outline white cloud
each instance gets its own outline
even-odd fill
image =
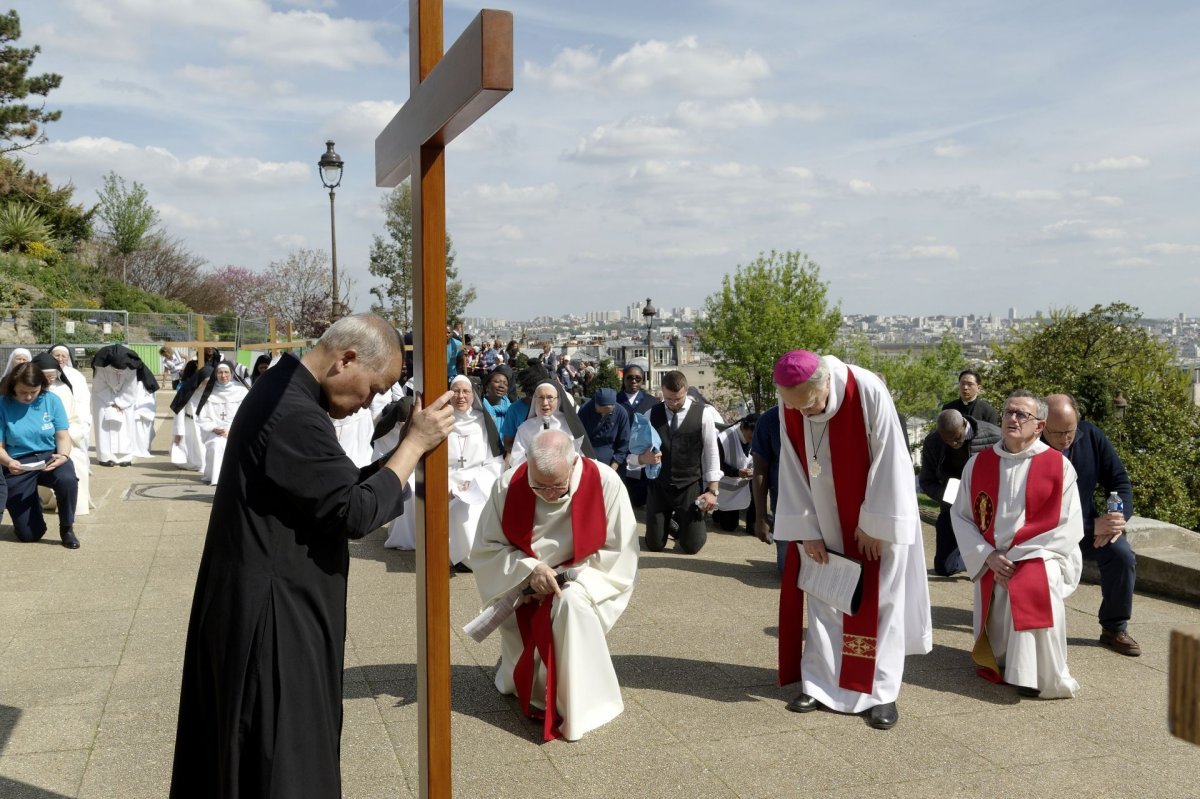
[[[1085,220],[1081,219],[1066,219],[1043,226],[1042,233],[1047,235],[1054,236],[1068,234],[1074,234],[1090,223]]]
[[[916,245],[900,256],[902,260],[926,259],[949,260],[955,261],[959,259],[959,253],[956,247],[949,245]]]
[[[1152,261],[1148,259],[1139,257],[1132,257],[1128,258],[1125,258],[1114,261],[1115,265],[1123,267],[1135,267],[1153,265]]]
[[[684,130],[647,118],[636,118],[613,125],[603,125],[596,128],[586,137],[580,140],[574,150],[563,155],[566,159],[588,162],[606,162],[658,158],[681,155],[698,149]]]
[[[130,180],[149,183],[176,183],[225,191],[234,185],[242,192],[249,187],[274,188],[294,186],[311,178],[311,166],[297,162],[273,162],[243,157],[230,158],[205,155],[182,159],[164,148],[152,146],[141,147],[106,137],[81,137],[73,140],[49,143],[43,147],[49,160],[79,167],[90,167],[96,175],[114,171]]]
[[[500,227],[498,231],[499,235],[503,238],[510,241],[520,241],[524,240],[525,236],[524,232],[517,226],[507,224]]]
[[[756,175],[760,172],[757,168],[748,166],[737,162],[727,162],[727,163],[715,165],[710,169],[711,174],[716,177],[723,178],[733,178],[744,177],[750,175]]]
[[[187,34],[193,41],[215,34],[227,55],[280,67],[314,67],[341,70],[385,64],[392,60],[375,35],[386,26],[306,9],[274,11],[265,0],[107,0],[103,4],[85,0],[72,0],[72,21],[79,27],[62,35],[74,48],[86,47],[89,40],[91,53],[102,52],[111,60],[136,60],[146,55],[165,38],[164,34]]]
[[[1085,232],[1088,238],[1099,240],[1122,240],[1129,237],[1129,233],[1122,228],[1105,227],[1107,228],[1092,228]]]
[[[1146,246],[1145,251],[1150,253],[1162,255],[1195,255],[1200,254],[1200,244],[1184,244],[1160,242]]]
[[[805,181],[811,180],[815,178],[815,173],[810,169],[803,167],[788,167],[784,169],[784,174]]]
[[[869,182],[859,179],[851,179],[848,184],[849,190],[855,194],[866,196],[872,196],[878,194],[877,188]]]
[[[301,234],[277,234],[270,239],[279,249],[289,251],[297,250],[306,248],[308,244],[308,238]]]
[[[283,80],[263,81],[249,66],[206,67],[193,64],[187,64],[177,71],[177,75],[182,79],[202,88],[210,93],[227,97],[269,97],[274,98],[294,94],[296,89],[295,85],[288,81]]]
[[[1049,189],[1025,189],[1012,192],[999,192],[992,195],[997,199],[1016,202],[1049,202],[1062,200],[1064,196],[1062,192]]]
[[[226,222],[218,218],[193,212],[168,203],[156,203],[155,207],[166,226],[171,229],[181,229],[187,231],[204,231],[213,232],[221,230],[226,226]]]
[[[1072,171],[1076,173],[1082,173],[1104,171],[1122,171],[1148,168],[1151,162],[1146,158],[1135,155],[1121,157],[1110,157],[1090,162],[1075,163],[1072,167]]]
[[[1107,195],[1101,195],[1090,198],[1092,202],[1098,205],[1106,207],[1119,207],[1124,205],[1123,199],[1119,197]]]
[[[818,106],[802,106],[791,104],[764,103],[754,98],[719,104],[688,100],[680,103],[671,116],[671,121],[690,128],[742,129],[749,127],[764,126],[782,120],[793,120],[805,122],[816,122],[826,117],[826,111]]]
[[[947,140],[937,143],[934,147],[934,154],[939,157],[950,159],[961,159],[970,153],[970,148],[953,140]]]
[[[513,187],[505,183],[500,185],[478,184],[463,194],[467,197],[501,206],[524,205],[544,205],[553,203],[559,199],[560,191],[556,184],[548,183],[536,186]]]
[[[653,40],[637,43],[605,65],[597,53],[590,49],[565,48],[545,67],[529,61],[523,66],[526,77],[562,91],[586,91],[617,95],[646,94],[658,91],[674,91],[693,96],[736,96],[750,94],[755,83],[770,76],[771,72],[766,60],[751,50],[739,55],[720,48],[702,46],[696,37],[688,36],[673,42]]]

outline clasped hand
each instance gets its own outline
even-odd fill
[[[1005,586],[1015,573],[1015,564],[999,551],[995,550],[986,557],[986,564],[993,573],[996,581],[1001,586]]]

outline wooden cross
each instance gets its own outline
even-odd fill
[[[483,9],[443,57],[442,0],[410,0],[411,97],[376,139],[376,180],[379,187],[393,187],[412,175],[414,381],[417,397],[431,402],[447,388],[445,231],[445,146],[513,89],[513,53],[512,14]],[[420,797],[451,797],[448,524],[449,487],[447,447],[444,443],[424,457],[417,470],[417,542],[418,678]]]
[[[286,340],[282,341],[278,340],[276,320],[273,316],[268,318],[268,340],[264,342],[248,343],[241,344],[241,349],[250,350],[268,349],[272,357],[278,357],[281,350],[303,349],[315,345],[318,339],[293,339],[293,327],[290,321],[286,323]]]
[[[231,341],[205,340],[204,328],[205,324],[202,316],[197,315],[195,319],[197,327],[196,340],[179,342],[166,342],[173,347],[183,347],[195,349],[197,353],[196,359],[199,365],[204,364],[204,348],[236,348],[238,343]]]

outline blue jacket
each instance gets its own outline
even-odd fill
[[[1133,513],[1132,485],[1129,476],[1114,447],[1103,431],[1091,423],[1080,420],[1074,441],[1063,453],[1076,469],[1085,533],[1088,537],[1092,535],[1097,511],[1094,499],[1097,487],[1102,488],[1105,496],[1114,491],[1123,499],[1125,519],[1129,519]]]
[[[595,451],[595,459],[609,466],[615,461],[619,464],[624,463],[629,453],[630,421],[627,411],[619,405],[613,405],[611,413],[602,416],[596,409],[596,399],[592,398],[582,406],[578,415]]]

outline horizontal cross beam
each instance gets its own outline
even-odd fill
[[[421,81],[411,97],[375,141],[376,186],[395,187],[412,173],[414,156],[422,145],[435,144],[444,147],[513,89],[513,26],[511,12],[484,9],[471,23],[425,80]]]

